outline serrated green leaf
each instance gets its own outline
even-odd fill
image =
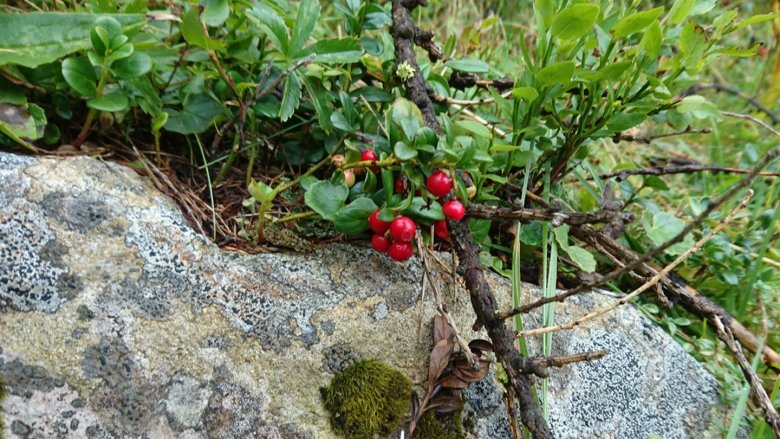
[[[365,232],[369,227],[368,218],[371,213],[377,209],[377,205],[368,197],[363,197],[355,200],[338,211],[334,217],[334,225],[337,231],[349,235],[356,235]]]
[[[599,6],[594,4],[578,3],[570,6],[560,11],[553,21],[551,29],[553,36],[565,40],[569,40],[576,39],[590,32],[598,17],[600,10]]]
[[[343,183],[337,185],[328,180],[323,181],[319,181],[311,185],[304,195],[305,204],[320,215],[324,220],[333,221],[336,214],[343,206],[349,194],[349,188]]]
[[[77,58],[71,57],[64,60],[61,67],[63,77],[71,88],[81,95],[87,97],[95,96],[97,76],[94,68],[90,62],[84,58]]]
[[[281,53],[287,56],[290,54],[289,43],[290,38],[287,26],[281,16],[272,8],[260,2],[255,2],[253,9],[248,13],[248,17],[260,25],[268,37]]]
[[[660,17],[664,10],[663,6],[656,8],[631,14],[620,21],[611,29],[616,38],[622,38],[633,33],[638,32],[646,28],[659,17]]]
[[[297,53],[303,48],[306,41],[310,36],[320,16],[320,6],[318,0],[301,0],[298,10],[296,20],[291,33],[290,52]]]
[[[87,106],[101,111],[114,112],[125,111],[129,106],[129,101],[127,97],[120,92],[115,92],[110,94],[92,98],[87,101]]]
[[[279,111],[279,118],[283,121],[287,121],[294,113],[300,103],[300,100],[302,95],[301,90],[302,86],[299,80],[296,72],[293,72],[285,78],[283,96]]]

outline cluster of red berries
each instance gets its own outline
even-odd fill
[[[413,255],[413,247],[410,241],[414,238],[416,231],[416,225],[410,218],[403,216],[397,216],[390,222],[383,221],[379,217],[380,210],[376,210],[370,214],[368,221],[370,229],[375,232],[372,241],[372,245],[375,250],[381,253],[387,252],[390,258],[396,261],[405,261]],[[443,171],[437,170],[427,179],[426,188],[428,192],[437,197],[443,197],[449,194],[453,186],[452,179]],[[465,206],[459,200],[453,199],[444,203],[442,209],[445,216],[454,221],[460,221],[466,214]],[[445,219],[434,222],[434,234],[441,239],[447,239],[449,235]],[[403,180],[399,179],[395,183],[395,192],[402,192],[404,188]],[[371,160],[371,158],[365,158],[361,157],[362,160]]]

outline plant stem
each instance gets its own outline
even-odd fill
[[[87,137],[91,128],[93,122],[98,110],[94,108],[90,108],[87,117],[80,133],[76,140],[73,142],[73,146],[77,148],[83,144]],[[96,88],[96,95],[97,97],[101,96],[109,76],[109,71],[108,67],[110,63],[107,59],[107,55],[101,67],[101,73],[98,84]]]

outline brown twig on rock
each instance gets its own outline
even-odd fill
[[[492,291],[484,277],[483,268],[479,259],[479,249],[465,223],[448,221],[448,228],[459,259],[459,266],[458,270],[465,279],[470,294],[472,305],[479,319],[485,326],[494,347],[494,352],[506,371],[511,385],[516,394],[520,409],[520,417],[525,427],[537,438],[551,438],[552,434],[540,410],[532,391],[532,384],[530,378],[521,372],[526,361],[514,347],[512,333],[502,320],[496,319],[496,302]],[[424,83],[415,56],[413,39],[415,34],[411,11],[418,6],[427,4],[424,0],[392,0],[392,10],[393,22],[391,33],[395,46],[396,63],[406,63],[414,69],[414,75],[405,82],[410,98],[419,108],[427,125],[437,133],[441,135],[441,128],[436,118],[435,110],[428,93],[429,87]]]
[[[534,221],[550,221],[554,227],[564,224],[575,225],[609,223],[613,222],[617,216],[620,221],[627,223],[634,220],[634,214],[619,212],[614,212],[602,210],[586,213],[575,212],[573,213],[566,213],[551,209],[531,209],[525,208],[521,209],[499,208],[488,206],[471,204],[468,209],[468,216],[474,218],[511,220],[526,223]]]
[[[560,330],[571,329],[593,319],[603,315],[629,302],[647,290],[653,287],[669,274],[672,270],[698,250],[707,242],[724,228],[734,217],[734,216],[746,206],[753,194],[752,189],[743,199],[741,203],[715,227],[694,245],[679,256],[670,264],[658,272],[650,279],[643,284],[638,288],[618,301],[605,307],[595,310],[580,318],[571,322],[528,330],[518,332],[516,335],[522,337],[560,331]]]

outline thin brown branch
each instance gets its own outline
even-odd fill
[[[750,115],[738,113],[727,111],[721,111],[722,114],[726,116],[750,121],[760,125],[769,131],[776,136],[780,137],[780,132],[775,129],[762,120]]]
[[[569,355],[564,356],[536,357],[531,359],[532,363],[537,367],[542,367],[546,368],[553,367],[563,367],[575,363],[596,360],[608,355],[608,350],[598,350],[596,351],[592,351]]]
[[[695,94],[701,91],[711,89],[720,92],[725,92],[736,96],[746,101],[769,117],[774,125],[780,124],[780,118],[768,108],[762,104],[759,100],[748,95],[740,91],[739,89],[718,83],[706,83],[704,84],[700,84],[689,87],[682,95],[683,97]]]
[[[701,239],[679,256],[671,263],[635,290],[618,301],[605,307],[595,310],[576,320],[551,326],[522,331],[515,334],[519,337],[524,337],[559,331],[561,330],[572,329],[586,322],[608,313],[629,302],[647,290],[652,288],[672,271],[676,267],[697,251],[707,242],[724,228],[735,216],[740,211],[747,205],[753,194],[752,189],[743,199],[740,204],[715,227]]]
[[[528,223],[534,221],[550,221],[554,227],[564,224],[575,225],[612,223],[617,217],[622,223],[627,223],[634,220],[634,215],[629,213],[605,211],[603,210],[587,213],[573,212],[575,213],[566,213],[551,209],[520,209],[498,208],[490,206],[472,204],[468,208],[468,216],[473,218],[492,219],[499,219],[517,221],[524,223]]]
[[[620,133],[615,134],[611,139],[616,143],[621,141],[638,142],[648,144],[655,140],[682,135],[695,134],[708,134],[713,132],[711,128],[694,129],[689,126],[689,127],[682,131],[676,132],[644,136],[636,136]]]
[[[737,341],[735,340],[731,331],[723,322],[720,318],[714,319],[715,324],[715,328],[719,338],[727,345],[734,355],[750,387],[755,400],[761,408],[764,413],[764,417],[767,423],[775,434],[776,437],[780,437],[780,416],[775,408],[773,403],[767,394],[762,382],[745,357],[741,347]]]
[[[600,174],[598,178],[607,179],[617,176],[619,180],[624,180],[630,176],[639,175],[651,175],[658,176],[676,174],[689,174],[701,172],[705,172],[743,174],[748,174],[753,170],[749,169],[745,169],[705,165],[668,165],[662,166],[633,169],[628,169]],[[765,177],[779,177],[780,173],[768,172],[761,172],[757,175]]]

